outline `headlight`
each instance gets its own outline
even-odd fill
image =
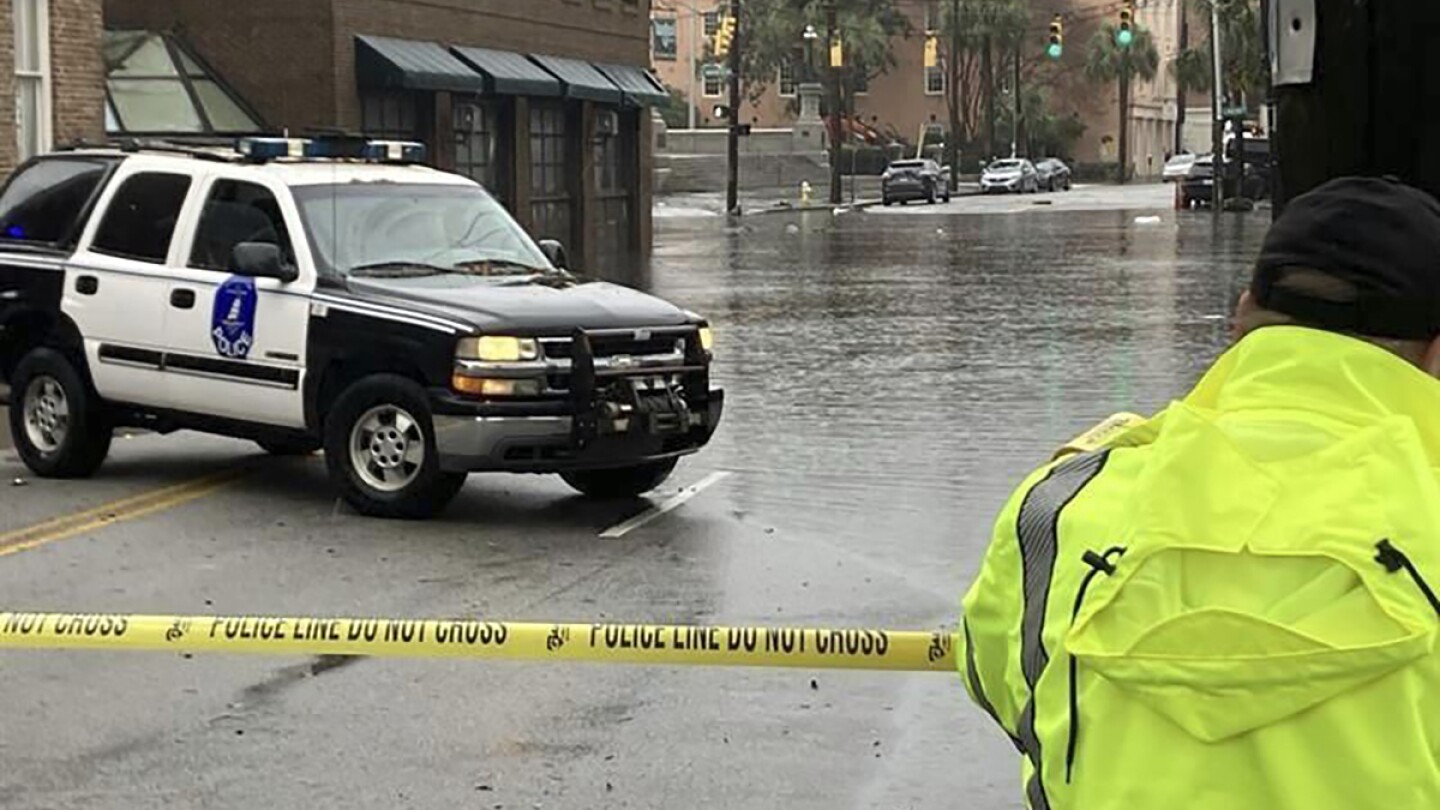
[[[538,345],[535,339],[487,335],[487,336],[463,338],[457,345],[456,358],[489,362],[512,362],[538,359]]]
[[[706,326],[699,328],[698,335],[699,341],[701,346],[704,351],[709,352],[712,350],[713,342],[713,333],[711,327]]]

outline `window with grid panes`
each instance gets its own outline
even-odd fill
[[[945,93],[945,74],[943,69],[937,66],[925,67],[925,93],[928,95],[939,95]]]
[[[417,140],[419,136],[418,114],[415,94],[404,92],[366,93],[361,99],[362,131],[368,136],[388,139]]]
[[[530,158],[532,227],[537,238],[553,238],[568,242],[571,238],[571,200],[568,182],[569,166],[567,142],[566,110],[563,103],[532,102],[530,109]]]
[[[506,173],[499,161],[499,110],[496,104],[475,99],[468,101],[456,101],[453,108],[455,147],[455,171],[480,183],[498,199],[504,201],[509,193],[505,185]]]
[[[627,260],[631,245],[631,216],[632,168],[638,157],[634,154],[635,134],[639,125],[634,113],[601,109],[597,116],[612,116],[616,125],[609,128],[615,134],[598,137],[592,147],[598,223],[595,232],[597,271],[615,273],[625,270],[623,263]]]

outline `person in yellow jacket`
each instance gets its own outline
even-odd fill
[[[1391,179],[1342,178],[1294,199],[1270,230],[1234,320],[1235,342],[1188,395],[1151,419],[1105,431],[1032,474],[1004,507],[977,579],[964,598],[959,666],[969,694],[1007,733],[1021,753],[1023,793],[1031,810],[1411,810],[1440,807],[1440,596],[1440,350],[1440,203]]]

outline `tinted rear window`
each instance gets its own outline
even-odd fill
[[[0,194],[0,241],[48,244],[66,247],[71,246],[78,236],[80,221],[109,166],[109,161],[74,158],[47,158],[22,168]]]
[[[899,161],[891,164],[891,168],[902,169],[923,168],[925,164],[920,161]]]
[[[178,216],[191,182],[188,176],[157,172],[136,173],[126,179],[113,196],[91,246],[94,251],[157,263],[165,261]]]

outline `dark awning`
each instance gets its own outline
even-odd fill
[[[479,47],[455,46],[450,49],[453,53],[486,78],[489,92],[493,94],[535,96],[562,96],[563,88],[561,82],[522,54]]]
[[[485,91],[485,79],[438,43],[359,35],[356,39],[356,72],[359,85],[369,88],[396,88],[420,90],[437,90],[480,93]]]
[[[666,103],[669,99],[669,94],[649,72],[639,67],[624,65],[596,64],[597,68],[616,85],[621,89],[626,104],[630,106],[652,106]]]
[[[624,98],[620,88],[588,62],[568,58],[543,55],[531,55],[533,60],[564,83],[566,97],[620,105]]]

